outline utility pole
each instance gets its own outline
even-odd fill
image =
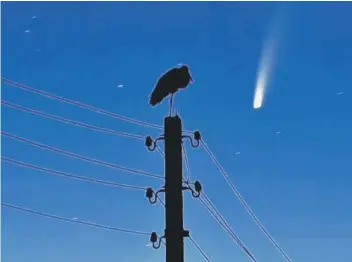
[[[146,139],[145,143],[149,151],[155,151],[158,140],[164,140],[165,144],[165,186],[155,192],[150,188],[147,189],[146,196],[152,204],[157,202],[159,193],[165,192],[165,231],[163,237],[158,237],[154,231],[151,235],[151,240],[154,248],[159,248],[161,244],[162,239],[166,239],[166,262],[184,262],[184,237],[189,237],[189,231],[183,229],[183,190],[191,190],[193,197],[200,197],[201,185],[198,181],[192,183],[183,180],[182,163],[182,147],[183,139],[187,138],[190,140],[192,147],[199,147],[201,137],[199,132],[195,130],[193,137],[182,134],[182,119],[177,115],[173,116],[165,117],[164,122],[164,135],[154,140],[149,135]],[[195,139],[196,143],[193,142]]]
[[[166,244],[166,262],[184,262],[184,242],[183,240],[184,236],[188,236],[188,231],[184,231],[183,224],[183,204],[182,161],[182,123],[180,118],[176,115],[175,117],[167,117],[164,119],[165,141],[165,196],[166,204],[165,202],[166,214],[165,219],[166,227],[165,232]]]

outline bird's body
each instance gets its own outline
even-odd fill
[[[193,81],[187,66],[184,65],[179,68],[173,68],[169,70],[161,76],[157,82],[155,87],[150,96],[150,102],[149,100],[150,105],[154,106],[158,104],[165,98],[170,95],[171,95],[170,103],[170,107],[172,107],[172,103],[173,95],[180,89],[186,88],[189,83]]]

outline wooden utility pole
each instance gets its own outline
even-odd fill
[[[189,181],[183,181],[182,166],[182,140],[186,138],[190,140],[192,148],[198,147],[200,142],[201,136],[198,130],[194,132],[193,137],[189,135],[182,135],[182,119],[177,115],[164,118],[164,135],[154,140],[149,136],[147,137],[145,143],[149,151],[154,151],[157,147],[157,142],[164,139],[165,147],[165,183],[164,187],[156,191],[151,188],[147,188],[146,192],[146,196],[151,204],[157,203],[159,193],[165,193],[165,220],[166,228],[163,236],[159,237],[156,232],[152,232],[150,239],[155,249],[159,248],[163,238],[166,240],[166,262],[184,262],[184,237],[189,237],[189,231],[183,229],[183,190],[190,190],[195,198],[199,197],[202,189],[200,182],[189,183]]]
[[[166,262],[184,262],[184,236],[187,236],[187,231],[184,231],[183,224],[183,195],[182,172],[182,122],[178,115],[171,117],[166,117],[164,120],[165,158],[165,202],[166,213],[165,217],[166,227],[165,231],[166,247]]]

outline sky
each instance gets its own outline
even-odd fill
[[[168,69],[182,63],[189,65],[195,83],[175,96],[175,105],[187,129],[199,129],[204,139],[256,214],[293,261],[308,262],[338,262],[352,256],[352,209],[347,207],[351,204],[352,145],[351,90],[352,47],[351,3],[205,2],[176,2],[130,3],[124,2],[48,3],[1,2],[2,77],[126,116],[161,125],[168,112],[167,101],[152,109],[148,104],[148,97],[160,75]],[[144,196],[144,192],[97,185],[55,176],[2,162],[2,201],[11,204],[65,217],[91,221],[101,224],[148,232],[156,231],[162,236],[164,228],[164,211],[162,205],[150,205]],[[164,261],[165,249],[154,250],[148,246],[149,237],[116,232],[63,222],[4,208],[2,212],[2,257],[5,262],[147,261]],[[155,152],[147,152],[143,141],[109,135],[62,123],[2,106],[2,130],[17,135],[75,153],[125,166],[159,174],[163,173],[163,159]],[[192,179],[200,181],[208,195],[259,261],[285,261],[247,214],[203,149],[194,149],[187,146]],[[2,137],[2,155],[28,163],[90,177],[159,189],[162,181],[110,169],[49,152]],[[107,128],[156,138],[161,131],[128,123],[17,89],[2,82],[1,91],[3,100],[48,113]],[[212,261],[250,261],[213,219],[201,203],[184,192],[184,225]],[[275,65],[271,69],[264,102],[260,109],[253,110],[253,98],[258,67],[265,44],[270,36],[275,40]],[[185,239],[185,261],[204,261],[189,240]]]

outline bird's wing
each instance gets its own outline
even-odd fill
[[[159,103],[166,97],[170,94],[170,83],[169,78],[173,78],[172,76],[174,75],[177,70],[178,69],[172,69],[168,71],[165,74],[161,76],[156,85],[150,96],[150,101],[149,103],[153,106],[154,106]]]

